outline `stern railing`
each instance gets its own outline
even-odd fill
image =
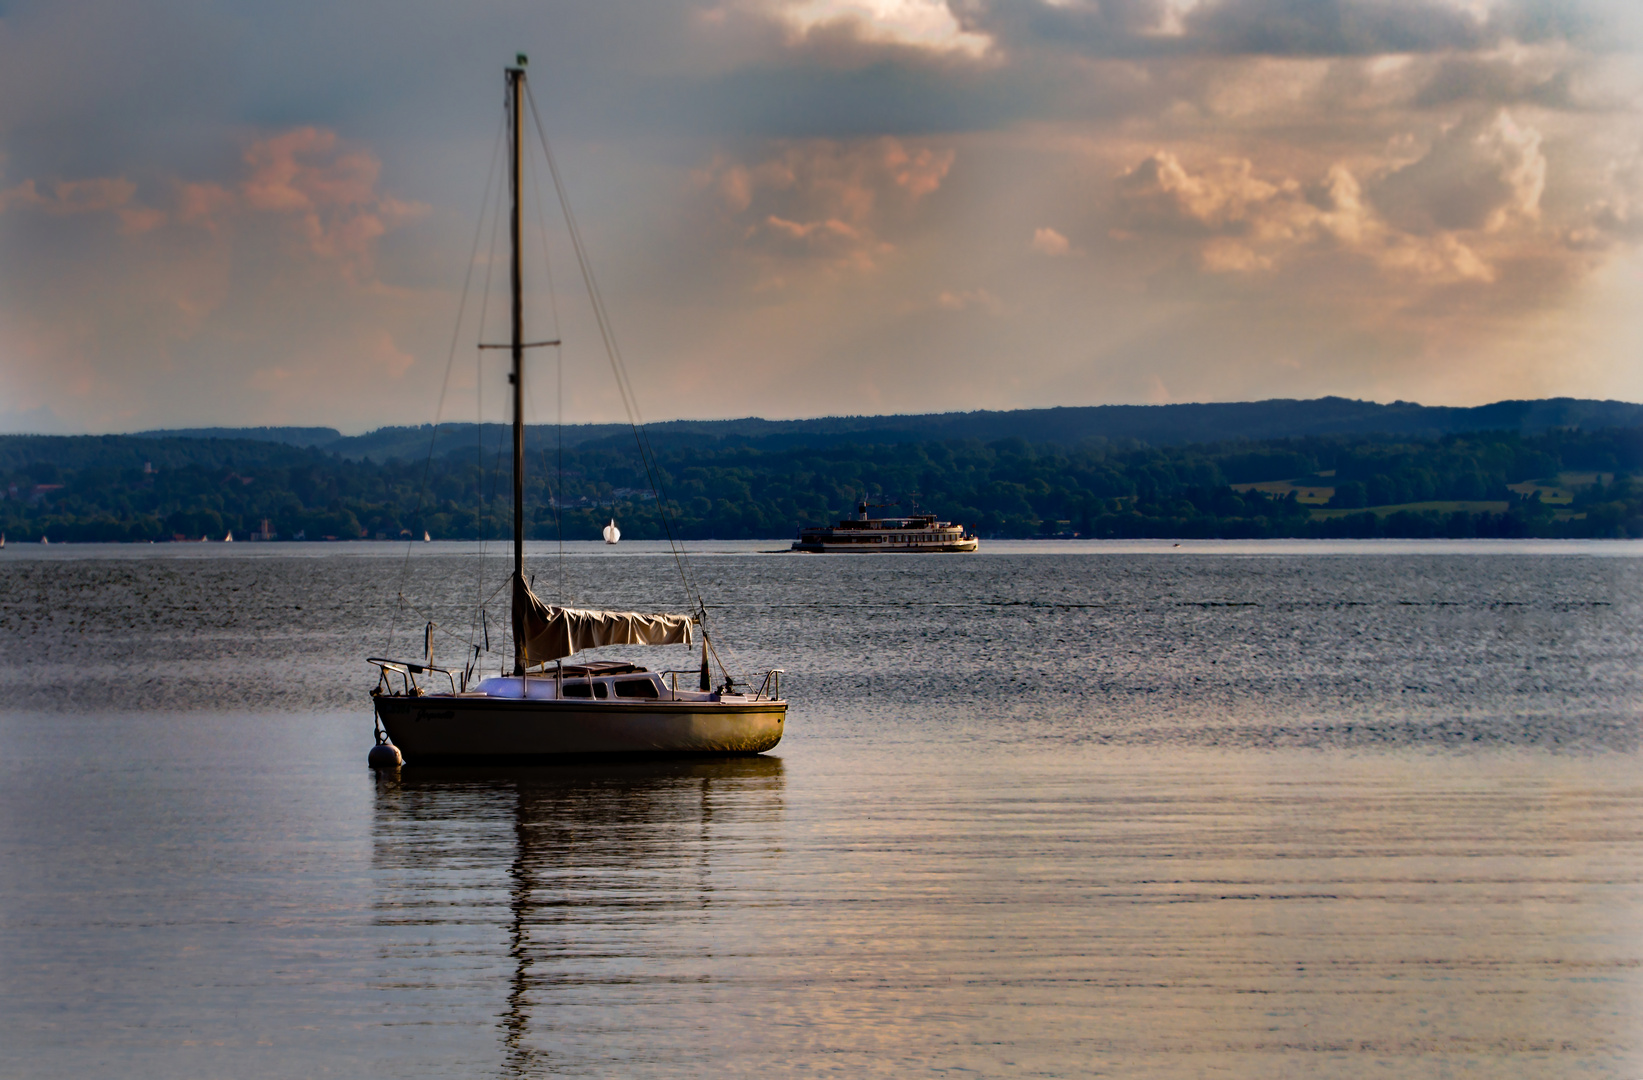
[[[414,676],[431,672],[445,675],[450,683],[450,690],[453,695],[457,693],[456,676],[450,669],[422,662],[397,661],[380,658],[367,658],[367,662],[379,667],[379,682],[372,695],[393,693],[389,672],[400,674],[402,682],[402,692],[404,696],[422,696],[425,692]]]

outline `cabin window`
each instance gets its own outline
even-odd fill
[[[592,691],[588,682],[567,682],[562,685],[561,693],[564,698],[588,698],[592,696]]]
[[[609,684],[603,681],[592,683],[594,696],[599,699],[606,699],[609,695]]]
[[[614,685],[616,697],[633,698],[646,698],[653,699],[658,698],[659,694],[654,682],[648,679],[637,679],[633,680],[618,680]]]

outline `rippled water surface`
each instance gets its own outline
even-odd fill
[[[779,663],[791,705],[787,739],[764,758],[478,770],[416,768],[382,779],[368,773],[370,654],[420,652],[423,621],[439,623],[436,652],[454,662],[470,640],[469,605],[502,581],[465,547],[272,545],[0,550],[0,1076],[891,1076],[1350,1077],[1643,1076],[1643,549],[1636,545],[996,545],[980,556],[826,558],[699,550],[690,561],[722,639],[744,671]],[[604,606],[683,607],[671,561],[627,544],[532,559],[539,592]],[[688,664],[684,650],[656,650],[656,666]]]

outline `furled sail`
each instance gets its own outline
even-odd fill
[[[610,645],[643,644],[647,645],[692,644],[692,617],[688,615],[590,610],[549,606],[538,598],[524,581],[515,577],[513,594],[513,621],[516,640],[522,643],[525,663],[532,664],[561,659],[584,649]]]

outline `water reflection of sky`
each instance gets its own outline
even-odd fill
[[[119,1069],[132,1076],[852,1075],[1370,1076],[1643,1075],[1643,773],[1643,584],[1634,558],[1401,552],[1396,557],[1100,554],[941,559],[699,558],[692,563],[743,666],[782,665],[793,709],[776,758],[482,773],[418,769],[378,782],[364,768],[372,671],[361,661],[393,619],[394,580],[462,633],[480,561],[452,552],[404,558],[9,558],[0,589],[0,1073],[67,1079]],[[567,587],[627,607],[665,596],[673,568],[662,559],[569,559]]]
[[[403,994],[441,999],[468,982],[489,998],[498,1056],[487,1068],[510,1075],[801,1075],[828,1068],[850,1075],[1273,1075],[1328,1067],[1331,1075],[1495,1075],[1526,1055],[1618,1065],[1639,1060],[1634,1027],[1643,1014],[1636,942],[1640,837],[1614,815],[1641,798],[1629,758],[1577,761],[1536,754],[1352,759],[1300,753],[1190,750],[1167,756],[1120,750],[963,752],[933,748],[810,750],[798,759],[411,775],[379,786],[373,830],[374,919],[400,942],[388,956]]]
[[[592,1056],[615,1040],[633,1054],[634,1029],[619,1015],[651,1012],[676,995],[722,981],[721,961],[738,949],[738,911],[770,894],[777,882],[766,875],[779,852],[784,776],[781,758],[764,756],[691,762],[640,762],[503,770],[408,770],[378,787],[373,863],[381,891],[374,920],[416,942],[428,934],[432,949],[410,944],[396,952],[408,966],[436,968],[464,951],[459,942],[476,926],[498,932],[505,949],[506,1003],[497,1020],[507,1073],[533,1076],[584,1049]],[[649,1031],[666,1025],[661,1017],[650,1017]]]

